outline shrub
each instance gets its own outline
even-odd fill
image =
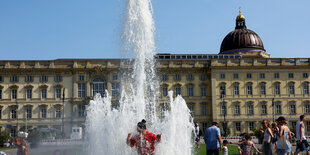
[[[2,145],[7,142],[10,137],[9,133],[5,132],[0,132],[0,146],[4,146]]]

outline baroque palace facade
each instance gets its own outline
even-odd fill
[[[156,55],[158,75],[160,82],[160,100],[159,107],[164,107],[169,89],[173,90],[175,95],[181,94],[186,101],[196,122],[200,123],[201,128],[205,129],[214,121],[226,123],[232,135],[237,135],[244,132],[251,132],[256,128],[262,127],[259,122],[263,119],[273,120],[280,116],[285,116],[289,122],[289,126],[295,126],[300,114],[310,114],[309,80],[310,58],[272,58],[266,53],[261,39],[256,33],[246,28],[244,16],[240,13],[237,17],[235,30],[229,33],[223,40],[219,54],[160,54]],[[9,132],[14,136],[18,130],[26,130],[40,127],[64,130],[66,137],[70,135],[72,126],[82,126],[85,121],[85,107],[97,92],[103,94],[106,88],[112,96],[112,101],[117,104],[120,91],[120,76],[123,69],[127,69],[130,65],[127,60],[117,59],[56,59],[58,60],[10,61],[0,61],[0,130]],[[310,134],[310,122],[306,122],[306,131]]]

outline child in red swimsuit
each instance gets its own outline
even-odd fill
[[[139,134],[133,136],[132,137],[130,132],[128,135],[127,140],[127,144],[132,147],[134,147],[135,146],[137,150],[139,155],[153,155],[155,150],[155,144],[161,141],[161,134],[156,135],[146,130],[146,122],[143,118],[143,120],[137,124],[137,129],[139,133]]]

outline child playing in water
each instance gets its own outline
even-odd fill
[[[155,144],[161,141],[161,134],[156,135],[146,130],[146,122],[143,118],[143,120],[137,124],[137,129],[139,133],[140,134],[135,135],[131,137],[131,133],[128,133],[127,142],[127,143],[130,147],[134,147],[135,146],[139,155],[154,155],[155,151]]]

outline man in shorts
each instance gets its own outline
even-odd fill
[[[296,129],[297,145],[296,150],[294,154],[296,155],[300,152],[306,151],[307,153],[307,155],[310,155],[310,151],[308,142],[305,136],[304,123],[305,119],[306,121],[305,115],[301,115],[300,118],[300,123],[299,121],[296,125]]]

